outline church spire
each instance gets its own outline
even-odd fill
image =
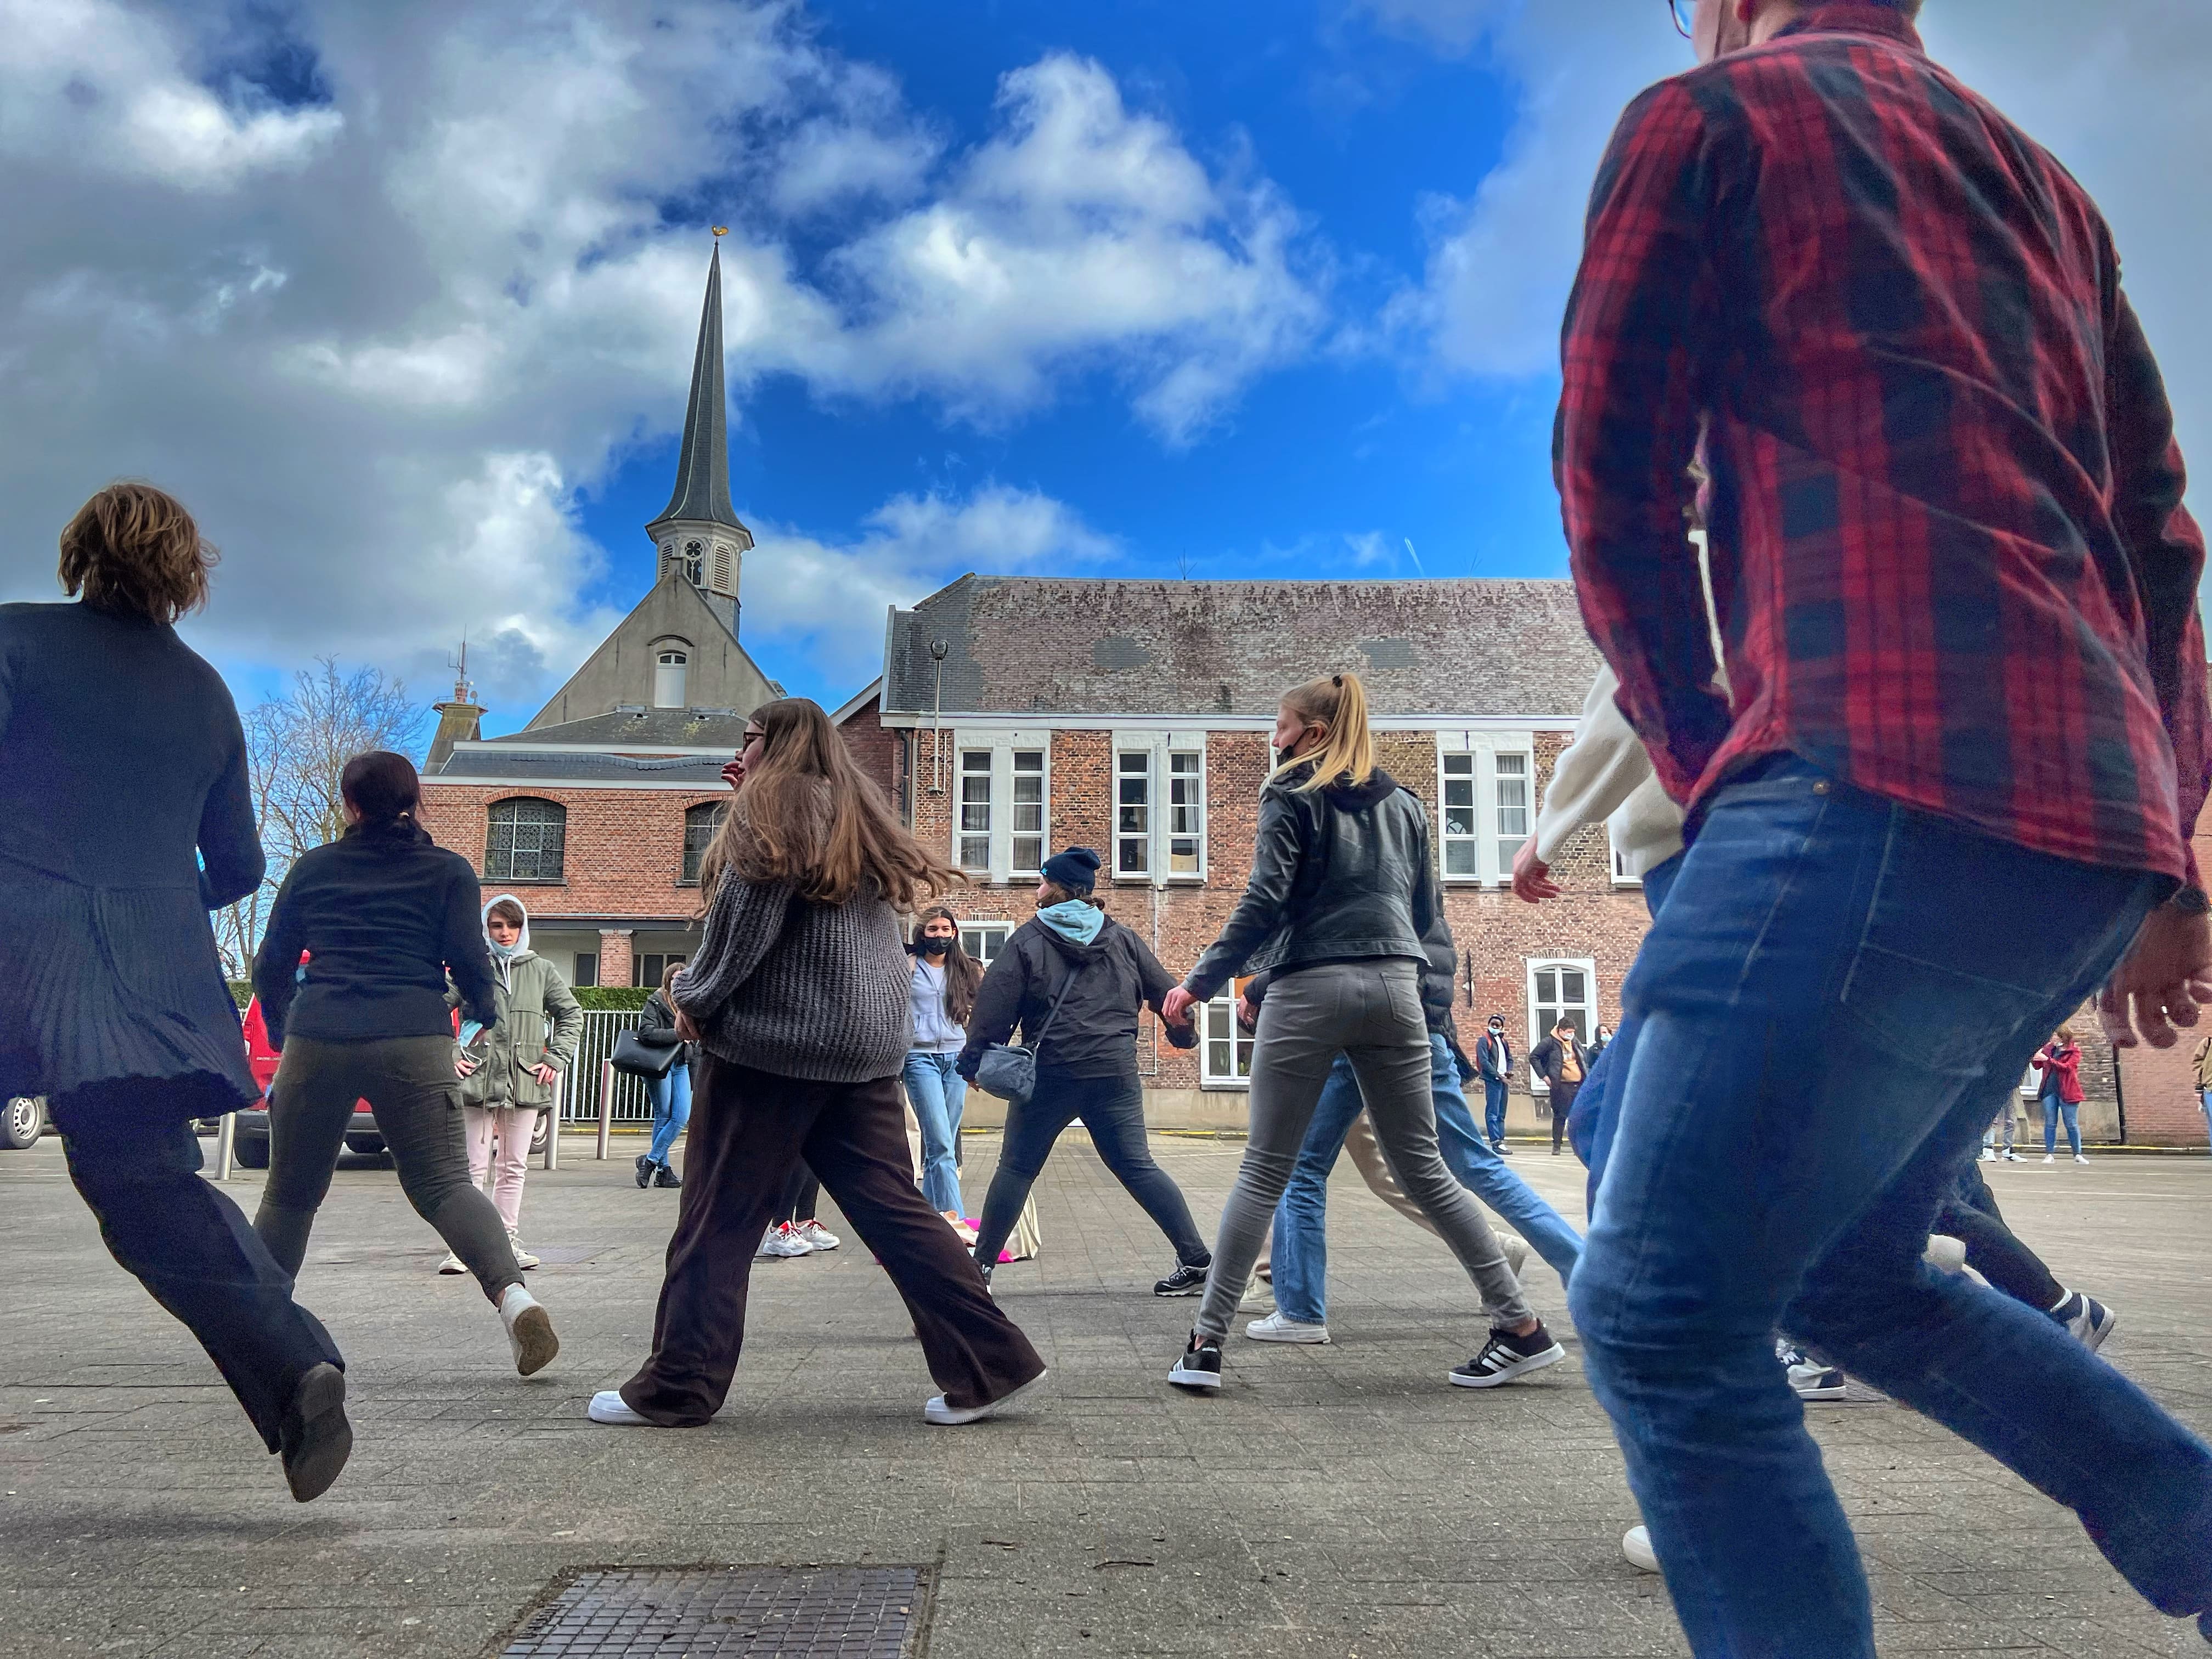
[[[719,244],[725,228],[715,227],[716,245],[710,262],[675,486],[667,508],[645,528],[659,550],[659,574],[664,579],[672,567],[701,592],[734,635],[737,627],[738,574],[742,555],[753,545],[753,538],[734,512],[729,489]]]

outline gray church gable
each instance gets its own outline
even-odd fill
[[[671,568],[516,738],[548,727],[591,719],[625,707],[654,707],[657,656],[672,644],[688,656],[683,707],[691,709],[726,709],[742,714],[784,693],[781,687],[762,672],[698,590],[676,569]]]

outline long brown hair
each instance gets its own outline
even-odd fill
[[[1312,680],[1285,691],[1279,701],[1307,725],[1322,725],[1327,734],[1319,750],[1277,765],[1275,776],[1310,764],[1311,771],[1292,787],[1300,792],[1315,791],[1340,781],[1360,787],[1370,781],[1376,769],[1364,687],[1356,673],[1347,672]]]
[[[952,924],[955,929],[945,956],[945,1012],[955,1022],[965,1026],[972,1014],[975,997],[983,977],[983,967],[965,951],[959,937],[957,916],[947,907],[934,904],[921,911],[916,919],[915,937],[918,942],[929,921],[940,919]]]
[[[220,556],[201,534],[191,515],[174,497],[147,483],[127,481],[112,483],[87,501],[60,534],[58,577],[64,592],[101,611],[169,624],[207,602],[210,571]]]
[[[722,878],[732,871],[747,880],[797,882],[807,900],[842,905],[870,884],[896,909],[908,910],[961,879],[947,864],[926,851],[902,825],[878,787],[858,770],[841,736],[817,704],[805,698],[782,698],[761,706],[749,718],[761,729],[764,750],[702,858],[702,898],[710,904]]]

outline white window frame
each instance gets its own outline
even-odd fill
[[[1162,886],[1204,884],[1208,874],[1208,761],[1204,733],[1120,730],[1111,733],[1112,820],[1114,848],[1109,870],[1110,878],[1120,884]],[[1139,775],[1122,771],[1124,756],[1145,755],[1146,828],[1139,834],[1125,835],[1121,829],[1121,789],[1124,778]],[[1197,795],[1195,836],[1179,835],[1174,829],[1174,759],[1186,755],[1195,758]],[[1173,843],[1184,838],[1196,841],[1196,869],[1178,872],[1171,868]],[[1142,842],[1146,866],[1141,872],[1123,871],[1121,860],[1124,842]]]
[[[987,968],[1006,947],[1018,923],[1011,921],[982,921],[958,923],[958,938],[962,949],[980,964]],[[996,948],[987,956],[985,952],[985,936],[993,933],[999,935]]]
[[[1201,1088],[1248,1090],[1255,1034],[1243,1030],[1236,1021],[1236,1003],[1241,993],[1240,984],[1233,983],[1220,994],[1195,1011],[1200,1024],[1198,1048]],[[1225,1021],[1231,1048],[1231,1071],[1229,1074],[1217,1073],[1212,1065],[1212,1043],[1218,1040],[1216,1021]]]
[[[1529,1040],[1524,1054],[1532,1053],[1538,1043],[1551,1033],[1540,1019],[1536,980],[1539,972],[1547,969],[1579,971],[1584,975],[1585,1000],[1571,1004],[1562,1000],[1555,1006],[1582,1011],[1584,1015],[1583,1030],[1586,1034],[1594,1032],[1600,1009],[1599,988],[1594,958],[1554,956],[1524,957],[1524,990]],[[1548,1094],[1548,1085],[1531,1066],[1528,1069],[1529,1087],[1534,1094]]]
[[[1053,854],[1053,750],[1050,730],[963,728],[951,733],[953,791],[951,806],[951,854],[957,867],[1000,884],[1036,880],[1042,861]],[[1014,756],[1024,750],[1042,754],[1041,848],[1036,866],[1014,865]],[[990,753],[988,842],[990,853],[987,865],[978,866],[963,860],[962,842],[966,838],[962,828],[964,781],[969,775],[965,769],[969,753],[987,750]]]
[[[1613,836],[1608,824],[1607,831],[1611,883],[1616,888],[1640,888],[1644,885],[1642,878],[1631,873],[1627,871],[1625,851]]]
[[[1536,749],[1534,732],[1447,731],[1437,733],[1435,832],[1438,874],[1443,882],[1456,886],[1501,887],[1510,884],[1513,857],[1502,843],[1499,757],[1521,757],[1525,762],[1526,800],[1522,807],[1528,832],[1534,830],[1538,815]],[[1472,872],[1447,873],[1444,832],[1448,756],[1469,757],[1474,787],[1475,870]],[[1526,831],[1512,843],[1515,851],[1526,838]],[[1468,838],[1452,836],[1451,842],[1462,842]]]

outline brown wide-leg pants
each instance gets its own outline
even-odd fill
[[[1042,1373],[1045,1365],[1020,1330],[995,1305],[967,1249],[915,1186],[904,1135],[901,1087],[896,1075],[862,1083],[821,1082],[775,1075],[702,1053],[698,1064],[678,1221],[669,1247],[650,1359],[619,1391],[634,1411],[663,1426],[706,1424],[723,1406],[742,1348],[749,1280],[756,1250],[794,1166],[802,1158],[884,1267],[905,1301],[930,1372],[955,1408],[994,1401]]]

